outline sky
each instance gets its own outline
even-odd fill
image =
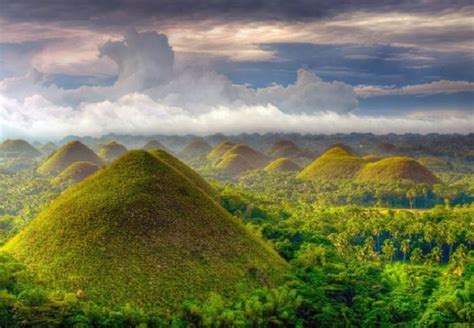
[[[111,133],[141,135],[164,134],[199,134],[255,132],[346,133],[354,132],[391,133],[473,133],[474,128],[474,6],[471,0],[449,1],[413,0],[409,1],[259,0],[226,1],[176,0],[103,0],[41,1],[41,5],[32,0],[0,0],[0,139],[19,137],[42,139],[56,139],[68,135],[99,136]]]

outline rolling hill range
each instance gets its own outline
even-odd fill
[[[288,172],[296,171],[300,171],[301,169],[302,168],[291,160],[287,158],[282,157],[277,159],[273,161],[264,168],[264,171],[271,173]]]
[[[38,167],[37,172],[41,174],[49,174],[54,175],[58,174],[68,167],[72,164],[78,162],[90,162],[98,166],[102,166],[103,162],[92,150],[82,143],[78,141],[71,141],[60,148],[51,155],[42,165]]]
[[[365,181],[386,183],[397,182],[425,183],[431,185],[439,182],[438,178],[428,169],[413,159],[405,157],[394,157],[380,158],[371,156],[361,157],[356,156],[343,147],[336,146],[330,149],[303,170],[297,177],[306,180],[324,180],[333,181],[344,180]]]
[[[130,305],[151,308],[158,306],[164,309],[171,309],[189,298],[204,299],[212,290],[228,296],[232,294],[241,282],[250,287],[276,285],[287,271],[287,264],[270,247],[254,236],[236,219],[232,217],[206,194],[181,173],[161,159],[143,150],[129,152],[109,166],[65,191],[23,230],[4,246],[4,250],[10,253],[38,275],[40,280],[53,287],[72,292],[81,290],[85,298],[103,304],[114,306]]]
[[[157,140],[150,140],[144,145],[142,149],[146,150],[150,150],[159,149],[164,150],[168,152],[170,152],[167,148],[167,147]]]
[[[18,139],[8,139],[0,144],[0,157],[8,157],[12,158],[17,157],[34,158],[42,155],[42,153],[36,148],[24,140]]]
[[[118,143],[114,141],[113,141],[103,146],[102,146],[98,154],[101,158],[108,162],[110,162],[114,160],[127,152],[127,148],[121,144]]]

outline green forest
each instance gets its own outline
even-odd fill
[[[323,137],[316,142],[305,136],[250,136],[182,138],[172,143],[165,137],[148,138],[146,146],[142,139],[125,138],[63,141],[41,152],[41,146],[9,141],[0,146],[0,327],[393,327],[472,327],[474,323],[474,164],[472,154],[474,140],[471,133],[449,147],[452,136],[431,145],[421,135],[418,142],[426,147],[408,149],[402,137],[388,142],[389,137],[372,138],[369,143],[355,136]]]

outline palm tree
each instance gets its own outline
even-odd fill
[[[395,248],[392,241],[390,239],[386,239],[383,244],[382,249],[382,251],[387,259],[390,261],[392,261],[394,253],[395,253]]]
[[[410,249],[410,241],[411,240],[405,239],[401,242],[400,249],[403,254],[403,262],[407,261],[406,260],[407,255]]]

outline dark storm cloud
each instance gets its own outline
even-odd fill
[[[50,21],[77,23],[95,25],[133,24],[145,19],[160,19],[179,18],[187,20],[212,19],[239,20],[288,20],[292,21],[317,19],[352,11],[385,12],[389,10],[400,12],[425,13],[437,13],[443,11],[458,11],[467,6],[472,5],[472,0],[448,1],[400,1],[392,0],[386,1],[374,0],[352,1],[310,0],[248,0],[234,1],[228,0],[214,1],[192,0],[141,0],[137,1],[127,0],[112,1],[100,0],[81,0],[71,1],[49,0],[39,2],[31,0],[0,0],[0,17],[13,22],[38,21]]]

